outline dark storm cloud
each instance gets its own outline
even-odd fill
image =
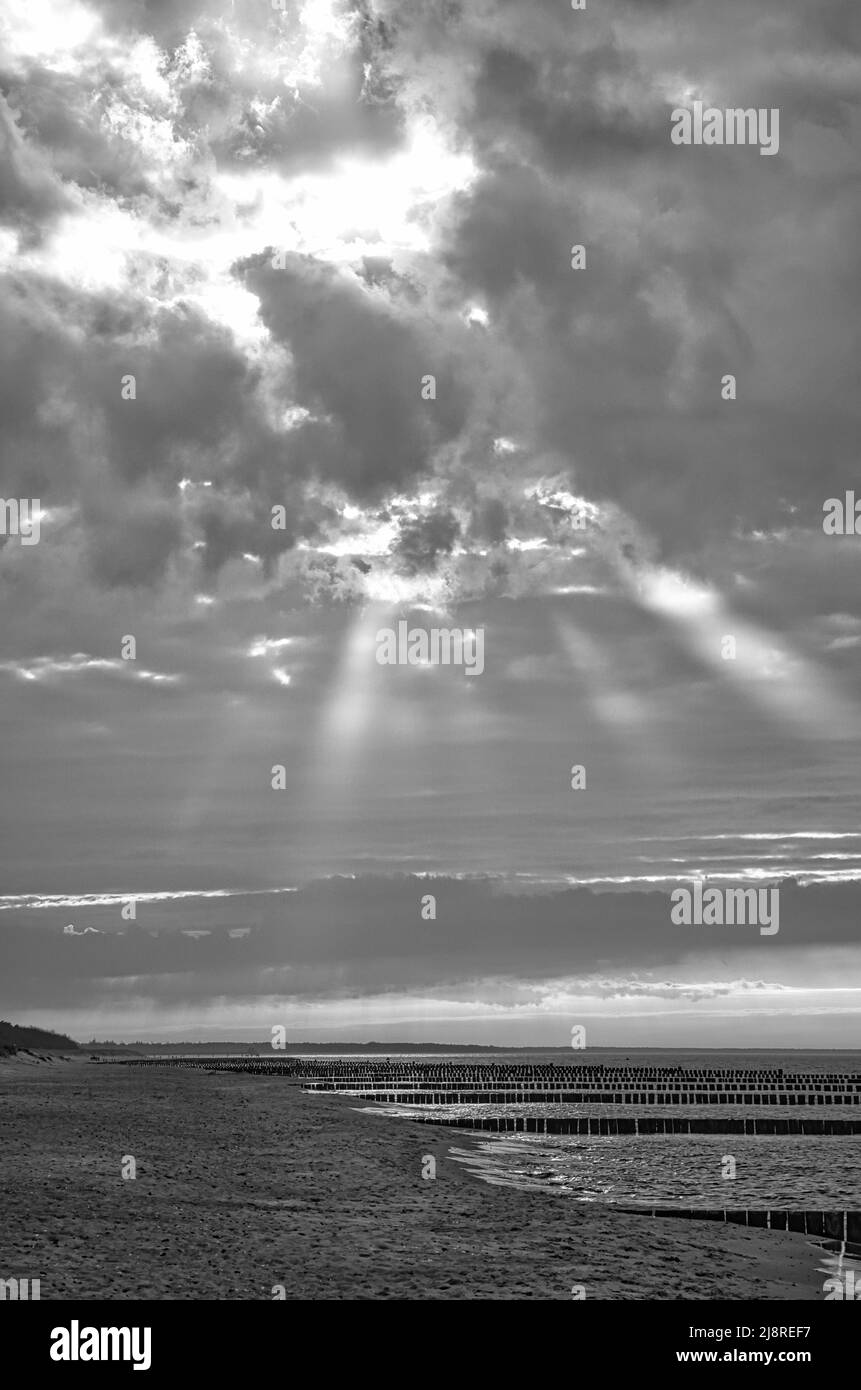
[[[672,975],[684,960],[721,951],[769,953],[778,976],[784,952],[801,946],[848,947],[855,943],[859,890],[856,884],[801,888],[786,882],[780,888],[780,931],[764,945],[756,926],[676,926],[670,921],[671,895],[667,892],[594,893],[586,889],[510,894],[486,880],[367,877],[321,881],[284,896],[139,906],[148,926],[119,922],[119,908],[88,910],[86,921],[99,923],[104,930],[70,937],[61,930],[70,909],[0,915],[0,949],[4,966],[2,1008],[10,1001],[84,1004],[117,992],[160,999],[244,998],[276,992],[296,997],[340,997],[432,989],[470,980],[528,983],[594,974],[655,972]],[[421,901],[427,893],[436,897],[436,920],[421,920]],[[231,938],[229,930],[254,923],[250,935]],[[191,930],[211,933],[197,937],[182,934]],[[149,934],[157,921],[160,935]]]
[[[505,504],[500,498],[488,497],[477,503],[472,519],[472,534],[479,543],[499,544],[505,539],[508,514]]]
[[[292,544],[296,535],[313,533],[315,521],[303,522],[297,481],[290,478],[285,437],[269,429],[258,393],[258,374],[227,333],[190,306],[154,310],[141,298],[118,305],[108,296],[71,291],[60,283],[32,279],[6,282],[0,297],[4,370],[0,388],[3,486],[6,495],[36,496],[49,508],[72,503],[78,509],[95,575],[105,584],[150,584],[161,578],[172,555],[200,536],[211,546],[203,558],[210,572],[244,549],[272,559]],[[183,503],[177,484],[184,478],[211,482],[215,491],[197,491]],[[271,506],[287,505],[290,519],[284,529],[272,529]],[[123,399],[123,377],[135,377],[135,399]]]
[[[180,479],[183,448],[195,441],[211,446],[235,415],[244,387],[251,380],[245,360],[233,350],[226,334],[192,310],[154,310],[141,299],[117,306],[109,295],[89,295],[53,281],[31,277],[5,280],[0,306],[14,349],[3,377],[6,400],[2,428],[14,442],[4,457],[31,464],[34,473],[20,475],[19,484],[51,491],[53,500],[66,500],[77,493],[89,467],[94,447],[105,446],[111,471],[119,481],[163,474]],[[122,378],[129,373],[136,378],[137,400],[122,399]],[[51,463],[38,461],[47,444],[51,452]],[[139,401],[146,401],[146,410],[135,409]]]
[[[181,545],[182,527],[176,509],[165,498],[144,489],[107,492],[99,488],[91,496],[85,514],[91,570],[96,581],[109,585],[152,585],[162,578],[171,556]]]
[[[101,72],[99,96],[94,100],[92,88],[81,83],[80,77],[41,68],[33,68],[19,76],[10,76],[4,82],[11,105],[18,111],[21,129],[31,150],[37,150],[63,185],[111,192],[120,198],[134,197],[153,191],[145,156],[132,142],[111,129],[105,116],[111,99],[123,95],[123,76],[119,73]]]
[[[480,150],[487,158],[515,147],[555,172],[592,169],[607,174],[654,149],[663,132],[661,106],[640,78],[637,65],[610,43],[603,49],[589,49],[587,59],[578,64],[565,57],[542,55],[540,66],[514,51],[494,48],[483,54],[474,89],[470,128]],[[634,106],[610,106],[597,96],[599,89],[616,86],[621,89],[635,80],[642,99]]]
[[[40,230],[69,205],[67,194],[53,175],[49,164],[42,153],[28,143],[19,123],[20,117],[4,96],[0,95],[0,222],[20,229],[28,242],[37,237]]]
[[[218,476],[231,466],[242,426],[254,433],[252,400],[256,383],[255,373],[225,330],[217,328],[195,309],[179,306],[138,325],[137,340],[129,342],[118,364],[110,370],[105,359],[108,350],[116,362],[116,345],[105,341],[87,364],[84,392],[103,418],[113,466],[127,480],[163,472],[175,480],[185,462],[196,464],[198,476],[208,467],[205,477]],[[123,400],[117,378],[127,372],[136,376],[136,402]],[[134,409],[138,402],[145,402],[145,410]]]
[[[858,337],[849,285],[861,279],[861,200],[851,171],[853,134],[859,119],[857,43],[858,24],[838,5],[771,4],[757,8],[697,4],[611,5],[576,14],[556,5],[511,6],[384,8],[397,40],[383,59],[426,101],[429,71],[435,72],[438,109],[470,141],[482,172],[471,188],[455,199],[441,255],[466,291],[486,295],[496,331],[514,346],[536,397],[531,447],[567,457],[573,481],[591,496],[618,501],[669,554],[693,563],[709,537],[728,537],[739,525],[771,530],[797,505],[818,526],[822,500],[844,486],[859,424]],[[670,113],[688,84],[710,104],[781,107],[781,146],[778,158],[762,159],[754,149],[678,149],[669,140]],[[738,376],[738,401],[720,400],[723,374]],[[570,269],[570,246],[586,246],[587,269]]]
[[[571,204],[531,166],[509,163],[481,176],[468,194],[457,195],[452,202],[452,235],[444,250],[445,264],[471,287],[484,293],[498,310],[521,280],[528,282],[542,298],[552,299],[563,290],[569,291],[570,256],[563,253],[571,226]]]
[[[325,479],[336,482],[357,498],[373,498],[410,482],[430,469],[435,449],[458,433],[467,418],[467,392],[443,335],[428,323],[397,313],[390,303],[332,268],[308,257],[291,254],[283,256],[284,269],[274,269],[271,252],[237,268],[244,284],[259,297],[261,317],[276,341],[289,346],[292,355],[295,395],[300,404],[326,418],[307,421],[291,434],[291,455],[302,473],[312,470]],[[422,399],[422,377],[435,376],[437,399]]]
[[[406,573],[413,574],[432,569],[439,555],[450,554],[459,534],[459,523],[450,511],[437,510],[403,526],[395,549]]]

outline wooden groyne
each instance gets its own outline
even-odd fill
[[[498,1080],[494,1078],[461,1079],[456,1081],[429,1079],[405,1081],[395,1078],[376,1078],[372,1080],[358,1077],[348,1080],[307,1079],[305,1089],[317,1091],[350,1091],[375,1088],[394,1089],[404,1093],[426,1090],[457,1092],[463,1090],[512,1090],[547,1093],[571,1090],[606,1093],[610,1090],[647,1093],[715,1095],[725,1093],[756,1095],[806,1095],[828,1098],[834,1095],[852,1096],[861,1103],[861,1088],[830,1081],[817,1086],[802,1082],[753,1082],[740,1078],[709,1082],[635,1078],[622,1081],[612,1078],[596,1080],[573,1077],[566,1081]]]
[[[861,1211],[814,1211],[794,1209],[713,1209],[622,1206],[615,1208],[632,1214],[717,1221],[775,1230],[796,1232],[830,1239],[848,1244],[861,1245]]]
[[[432,1062],[342,1059],[300,1059],[288,1056],[247,1054],[233,1057],[177,1056],[116,1059],[120,1065],[146,1067],[188,1067],[206,1070],[285,1076],[300,1080],[309,1091],[342,1093],[377,1102],[428,1105],[580,1104],[585,1105],[788,1107],[807,1110],[822,1107],[861,1107],[861,1073],[794,1072],[777,1069],[638,1067],[565,1063],[558,1065]],[[817,1123],[845,1123],[819,1117]],[[768,1132],[796,1132],[792,1128]]]
[[[470,1063],[377,1059],[303,1059],[287,1056],[231,1056],[124,1057],[119,1064],[148,1067],[190,1067],[210,1071],[282,1076],[300,1080],[308,1091],[337,1093],[372,1102],[418,1106],[489,1105],[679,1107],[688,1113],[676,1115],[487,1116],[468,1118],[459,1115],[413,1116],[420,1122],[499,1133],[606,1135],[693,1134],[756,1135],[852,1135],[861,1133],[861,1113],[835,1119],[831,1107],[861,1107],[861,1073],[796,1072],[779,1069],[598,1066],[583,1062],[559,1064]],[[696,1115],[697,1106],[758,1109],[758,1115]],[[795,1114],[774,1114],[774,1110],[792,1107]]]
[[[619,1091],[581,1090],[572,1091],[535,1089],[499,1090],[463,1090],[454,1087],[432,1091],[400,1087],[394,1090],[377,1087],[370,1089],[312,1084],[304,1089],[349,1094],[356,1098],[388,1103],[421,1105],[464,1104],[528,1104],[695,1105],[781,1106],[861,1105],[861,1093],[841,1093],[721,1091]]]
[[[101,1063],[134,1067],[176,1067],[290,1077],[302,1080],[308,1090],[357,1093],[366,1098],[410,1100],[415,1104],[540,1102],[544,1103],[788,1105],[861,1105],[861,1072],[796,1072],[777,1069],[643,1067],[580,1063],[561,1064],[420,1062],[411,1060],[307,1059],[269,1053],[256,1055],[216,1056],[187,1055],[101,1058]]]
[[[756,1087],[777,1086],[799,1087],[814,1090],[825,1086],[861,1091],[861,1075],[857,1072],[795,1072],[782,1069],[710,1068],[598,1065],[575,1063],[536,1065],[529,1064],[471,1063],[465,1064],[405,1061],[377,1061],[366,1063],[353,1059],[334,1061],[317,1059],[297,1060],[292,1063],[295,1074],[315,1081],[346,1086],[374,1083],[455,1084],[466,1087],[476,1083],[492,1084],[496,1088],[504,1088],[507,1083],[548,1085],[595,1084],[606,1087],[681,1084],[710,1089],[725,1089],[727,1085]]]
[[[498,1116],[427,1115],[418,1113],[409,1117],[420,1123],[495,1133],[562,1134],[571,1135],[701,1135],[712,1134],[750,1136],[763,1135],[845,1135],[861,1134],[861,1118],[849,1120],[813,1117],[653,1116]]]

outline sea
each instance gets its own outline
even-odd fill
[[[788,1208],[814,1210],[861,1210],[861,1135],[554,1135],[477,1133],[469,1145],[458,1144],[458,1130],[452,1130],[451,1157],[491,1184],[547,1189],[574,1201],[635,1207],[734,1208]],[[589,1049],[588,1064],[732,1068],[861,1074],[861,1051],[639,1050]],[[492,1116],[740,1116],[751,1118],[751,1106],[693,1106],[569,1104],[472,1104],[413,1105],[400,1102],[369,1107],[394,1119],[456,1117],[468,1131],[470,1120]],[[572,1053],[536,1052],[445,1054],[445,1062],[572,1063]],[[815,1105],[808,1112],[818,1118],[861,1119],[861,1107]],[[763,1117],[788,1114],[781,1106],[756,1109]],[[390,1056],[392,1060],[442,1060],[439,1053],[422,1058]],[[797,1118],[806,1112],[799,1106],[790,1113]]]

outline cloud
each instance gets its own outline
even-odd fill
[[[24,662],[0,662],[0,670],[12,672],[21,679],[29,681],[41,681],[96,672],[119,676],[124,679],[143,681],[155,684],[175,684],[180,678],[175,674],[156,672],[139,666],[133,661],[89,657],[86,653],[75,653],[68,656],[40,657]]]
[[[699,869],[785,883],[778,958],[822,915],[824,942],[843,946],[860,868],[852,846],[744,839],[800,826],[837,835],[856,823],[858,538],[822,535],[822,501],[851,487],[859,424],[856,380],[858,16],[841,3],[618,0],[579,14],[557,0],[273,5],[151,0],[9,0],[3,30],[0,183],[0,490],[5,498],[39,498],[44,514],[38,546],[0,537],[4,710],[0,755],[9,796],[6,888],[47,904],[55,893],[112,918],[86,937],[80,1000],[110,989],[203,999],[290,988],[301,998],[444,989],[581,974],[610,986],[667,963],[667,989],[775,976],[728,966],[681,976],[683,947],[662,916],[673,873]],[[376,669],[371,630],[400,616],[427,623],[487,628],[487,667],[480,684]],[[672,108],[699,97],[719,105],[781,106],[781,153],[764,161],[742,148],[677,149],[668,139]],[[571,887],[521,900],[445,877],[451,914],[430,926],[415,915],[416,883],[308,886],[329,873],[428,868],[440,874],[502,869]],[[56,928],[50,906],[2,914],[23,956],[22,999],[65,984],[39,957],[31,918]],[[151,897],[166,936],[117,936],[116,894],[124,884],[150,893],[231,892],[230,901]],[[289,904],[236,892],[297,881]],[[588,793],[572,801],[569,767],[588,765]],[[638,841],[643,817],[669,836],[660,847]],[[118,660],[126,633],[137,637],[141,667]],[[269,769],[284,762],[290,786],[276,800]],[[739,827],[735,842],[681,836]],[[725,634],[739,638],[735,666],[719,650]],[[737,400],[720,399],[725,373],[737,377]]]
[[[764,948],[755,928],[681,928],[670,922],[670,892],[595,893],[583,888],[512,893],[494,880],[367,876],[313,882],[288,893],[188,892],[128,894],[138,899],[135,922],[123,922],[118,909],[127,897],[92,894],[60,899],[5,900],[0,922],[5,991],[10,1000],[18,989],[27,1001],[55,992],[62,980],[66,1000],[96,1000],[106,989],[163,999],[206,1000],[222,995],[245,998],[282,992],[290,997],[325,999],[460,988],[468,981],[481,982],[482,998],[504,998],[509,986],[549,988],[554,980],[565,979],[567,993],[599,999],[650,998],[705,1000],[728,994],[781,991],[787,970],[793,980],[798,952],[854,951],[854,924],[859,891],[857,884],[802,888],[786,883],[781,887],[780,932]],[[718,951],[736,962],[768,960],[771,983],[742,976],[710,981],[699,963]],[[76,927],[97,922],[99,933],[78,956],[58,938],[72,908],[76,908]],[[436,919],[422,918],[422,898],[429,892],[436,898]],[[254,922],[250,935],[237,944],[229,929]]]
[[[514,7],[478,5],[455,17],[428,3],[408,13],[381,2],[366,12],[337,6],[285,12],[191,5],[172,13],[140,5],[99,10],[89,41],[64,65],[19,15],[13,69],[21,126],[8,148],[19,171],[13,203],[54,239],[53,275],[25,268],[10,304],[23,343],[10,413],[41,421],[10,453],[35,495],[46,452],[75,461],[95,443],[110,463],[66,472],[82,496],[93,571],[104,584],[154,585],[200,536],[167,520],[177,475],[209,473],[218,486],[201,508],[201,563],[211,579],[241,553],[260,554],[266,571],[300,538],[314,540],[319,514],[310,492],[322,481],[352,499],[384,505],[394,492],[433,479],[436,510],[473,541],[468,563],[452,568],[447,543],[421,558],[419,568],[442,569],[453,592],[499,588],[513,572],[507,558],[479,552],[483,538],[499,545],[513,513],[527,510],[511,484],[515,471],[534,483],[552,469],[577,493],[610,505],[661,554],[700,569],[740,526],[764,534],[780,526],[819,527],[822,492],[837,489],[857,423],[849,379],[854,343],[845,291],[858,269],[847,233],[853,210],[840,171],[808,171],[790,135],[780,169],[753,172],[742,151],[700,152],[699,161],[679,158],[664,129],[669,106],[705,70],[716,94],[730,83],[738,47],[700,4],[683,13],[671,44],[658,7],[618,5],[577,28],[577,15],[540,5],[526,26]],[[383,279],[345,227],[337,253],[308,210],[335,209],[349,162],[364,159],[349,196],[413,145],[417,161],[468,156],[476,174],[404,207],[426,244],[377,256]],[[750,85],[804,115],[798,125],[846,139],[852,86],[831,13],[817,27],[794,5],[754,21],[786,57],[778,93],[746,44]],[[75,282],[84,227],[126,244],[102,260],[126,291],[123,301]],[[276,272],[264,247],[277,220],[299,246]],[[517,469],[501,468],[489,450],[493,431],[519,437]],[[131,410],[116,390],[117,362],[136,372],[143,409]],[[470,303],[489,316],[481,344],[454,329]],[[724,408],[717,386],[730,367],[742,384],[740,409]],[[264,513],[275,501],[289,503],[290,528],[274,533]],[[520,570],[514,585],[543,586],[547,569]],[[428,372],[437,377],[437,400],[422,401],[418,384]],[[393,569],[407,553],[420,518],[392,551]],[[432,118],[436,143],[417,143],[420,116]],[[571,271],[572,243],[587,246],[587,269]],[[803,372],[793,326],[803,322],[807,345]],[[823,252],[796,276],[812,237]],[[337,594],[346,575],[333,570],[328,588]],[[242,170],[259,166],[264,178],[245,182]],[[285,411],[309,410],[285,430]],[[40,367],[30,355],[53,339]]]
[[[432,468],[433,452],[457,433],[465,421],[465,396],[447,350],[409,313],[397,313],[382,297],[368,293],[358,283],[310,258],[285,254],[283,269],[274,269],[263,256],[240,268],[245,282],[259,298],[261,318],[277,341],[289,347],[292,357],[295,395],[300,404],[322,416],[301,423],[292,433],[290,451],[295,467],[341,485],[350,497],[376,499],[387,489],[398,489]],[[422,378],[429,373],[437,377],[437,400],[424,401],[421,394]]]
[[[36,148],[28,144],[6,97],[0,95],[0,221],[21,230],[26,243],[33,238],[68,205],[68,198],[57,179],[53,177],[49,164]]]

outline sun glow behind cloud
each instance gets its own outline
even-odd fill
[[[334,264],[356,263],[362,255],[390,255],[400,252],[426,252],[431,247],[429,223],[435,206],[451,195],[468,187],[478,171],[470,155],[452,151],[431,120],[417,120],[409,133],[404,148],[384,159],[341,157],[329,171],[287,177],[274,173],[219,172],[213,180],[214,190],[225,196],[239,226],[224,235],[231,243],[223,258],[233,260],[268,243],[276,248],[314,256]]]
[[[5,0],[0,23],[0,37],[7,52],[15,59],[37,58],[55,71],[75,72],[79,65],[79,51],[102,32],[102,21],[94,10],[73,0]]]
[[[142,164],[151,187],[180,210],[167,218],[149,193],[118,201],[107,188],[71,186],[71,202],[41,242],[16,246],[14,237],[1,238],[2,268],[24,269],[92,291],[147,292],[148,283],[160,303],[194,302],[246,342],[260,336],[255,299],[233,278],[230,267],[268,247],[317,257],[337,266],[358,265],[362,257],[428,252],[434,215],[453,193],[466,190],[478,172],[470,153],[454,149],[429,114],[410,115],[401,147],[386,156],[340,154],[323,170],[286,173],[270,168],[198,167],[195,141],[180,132],[181,94],[191,75],[202,76],[200,43],[194,33],[171,62],[149,36],[127,46],[105,31],[99,16],[82,6],[14,0],[4,18],[3,40],[12,60],[45,62],[65,53],[67,70],[80,76],[84,62],[103,58],[121,78],[99,120],[103,136],[121,140],[131,158]],[[334,0],[309,0],[298,13],[303,49],[288,84],[338,83],[338,67],[329,60],[356,44],[356,18]],[[241,67],[242,45],[226,50]],[[283,18],[292,33],[296,14]],[[188,176],[193,176],[194,193],[188,194]]]

